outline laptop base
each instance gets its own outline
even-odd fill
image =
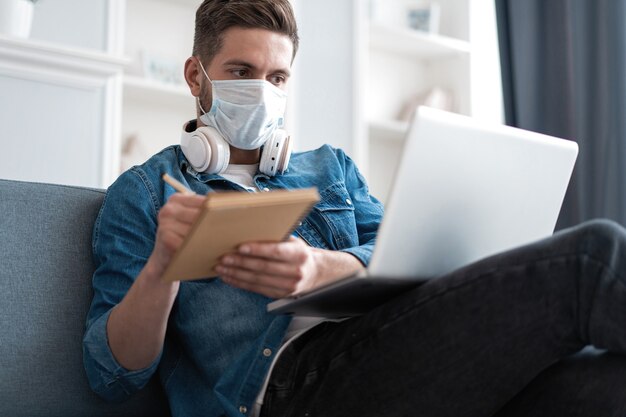
[[[275,314],[292,314],[302,316],[337,318],[356,316],[361,315],[403,293],[424,283],[427,280],[414,280],[364,277],[350,277],[314,291],[290,298],[279,299],[267,305],[268,312]]]

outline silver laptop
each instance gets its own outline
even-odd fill
[[[268,312],[276,313],[331,317],[358,315],[427,280],[439,277],[463,266],[493,254],[552,235],[578,152],[577,143],[506,126],[485,124],[466,116],[420,107],[409,130],[371,260],[365,273],[345,278],[315,290],[268,303]]]

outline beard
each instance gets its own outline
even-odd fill
[[[200,114],[207,113],[209,112],[212,106],[212,96],[211,91],[209,87],[211,83],[204,83],[201,85],[200,92],[198,98],[198,103],[200,107]]]

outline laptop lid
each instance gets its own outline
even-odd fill
[[[575,142],[501,125],[486,124],[469,117],[420,106],[408,132],[401,162],[398,167],[383,221],[378,233],[376,246],[368,270],[368,275],[398,278],[433,278],[487,256],[551,235],[556,223],[578,152],[578,147]]]
[[[479,259],[550,235],[554,228],[578,152],[576,143],[510,127],[486,124],[468,117],[422,107],[417,112],[407,136],[403,152],[367,273],[343,279],[306,293],[277,300],[267,305],[270,312],[333,317],[343,317],[362,313],[425,280],[435,278]]]

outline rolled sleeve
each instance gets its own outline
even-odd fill
[[[151,364],[147,367],[139,370],[128,370],[119,364],[113,355],[109,346],[106,327],[111,310],[92,322],[86,332],[83,341],[83,355],[84,365],[91,388],[99,395],[106,400],[114,402],[119,402],[127,399],[130,395],[144,387],[156,371],[161,355]]]
[[[357,258],[364,266],[368,266],[374,247],[374,243],[370,243],[372,244],[368,244],[350,248],[343,249],[340,251],[344,252],[349,253]]]
[[[157,368],[161,355],[149,366],[143,369],[130,371],[121,366],[114,357],[109,344],[107,332],[107,323],[112,309],[121,302],[143,267],[152,250],[156,224],[156,208],[154,203],[156,199],[147,186],[145,178],[140,172],[131,170],[121,176],[108,190],[93,231],[93,250],[96,269],[92,280],[94,295],[87,318],[86,329],[83,340],[83,361],[89,383],[93,390],[103,398],[110,401],[123,401],[147,384]]]

